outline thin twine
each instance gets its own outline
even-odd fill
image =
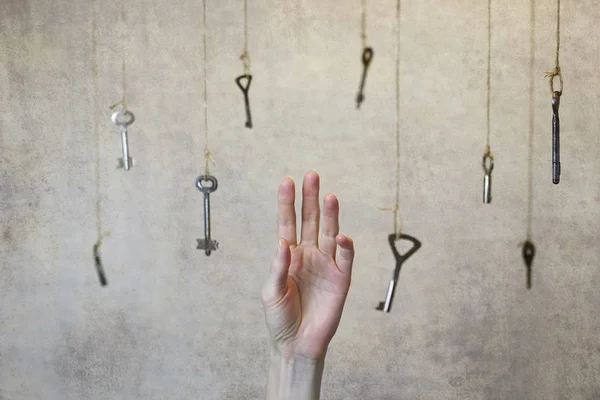
[[[95,246],[98,251],[103,241],[101,212],[100,171],[100,142],[99,125],[97,109],[98,105],[98,74],[97,51],[97,30],[96,21],[95,0],[91,0],[92,14],[92,20],[91,31],[92,53],[94,58],[93,67],[93,89],[92,93],[93,117],[93,130],[96,141],[96,159],[95,172],[96,194],[96,201],[95,205],[96,217],[97,239]]]
[[[204,60],[203,64],[204,72],[204,115],[205,137],[205,147],[204,151],[205,155],[205,175],[209,176],[209,159],[216,165],[212,156],[212,154],[209,150],[208,145],[208,118],[207,105],[208,101],[207,90],[207,85],[208,81],[207,76],[207,35],[206,12],[206,0],[203,0],[203,45]]]
[[[361,5],[361,35],[362,45],[363,49],[367,47],[366,42],[367,37],[366,34],[366,0],[362,0]]]
[[[400,22],[401,0],[397,0],[396,9],[396,37],[397,41],[396,50],[396,67],[395,71],[396,89],[396,165],[396,192],[395,203],[393,207],[379,207],[380,210],[389,211],[394,211],[394,230],[397,239],[401,233],[401,217],[399,212],[400,192]]]
[[[529,125],[528,158],[528,195],[527,218],[527,241],[531,241],[532,237],[532,223],[533,201],[533,163],[532,159],[533,147],[534,123],[535,117],[534,101],[535,85],[535,74],[534,70],[535,56],[535,0],[530,0],[530,60],[529,105]]]
[[[493,159],[490,148],[490,121],[491,87],[491,30],[492,32],[491,23],[491,0],[488,0],[488,43],[487,66],[487,118],[486,116],[487,125],[486,146],[484,154],[488,156]]]
[[[111,109],[113,109],[120,105],[122,106],[124,112],[127,112],[126,93],[127,86],[126,81],[127,81],[126,66],[125,43],[126,42],[125,25],[126,20],[124,0],[121,0],[121,41],[122,63],[122,68],[121,72],[122,78],[122,95],[120,101],[110,106]]]
[[[557,91],[559,95],[562,95],[563,89],[563,80],[561,70],[559,65],[560,43],[560,0],[557,0],[557,28],[556,32],[557,38],[556,42],[555,67],[551,70],[545,73],[545,77],[549,78],[550,90],[552,96],[554,96],[554,92],[555,92],[553,84],[554,80],[554,77],[558,76],[559,79],[560,89]]]
[[[244,0],[244,47],[243,52],[240,57],[243,63],[244,69],[244,75],[250,75],[250,59],[248,51],[248,9],[247,0]]]

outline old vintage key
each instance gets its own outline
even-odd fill
[[[492,176],[491,175],[494,165],[493,157],[490,152],[486,152],[483,157],[482,166],[485,173],[484,177],[483,196],[483,203],[491,203],[492,198],[491,195]]]
[[[388,240],[392,251],[396,261],[393,277],[389,283],[386,295],[385,301],[379,303],[378,307],[376,309],[386,312],[390,311],[395,291],[401,268],[403,263],[421,247],[421,242],[414,237],[404,234],[396,235],[398,234],[389,234]],[[404,239],[413,243],[413,247],[408,250],[405,254],[401,255],[395,246],[395,241]]]
[[[134,114],[129,111],[125,110],[120,110],[113,113],[111,118],[113,123],[121,128],[121,134],[123,154],[123,158],[120,158],[119,161],[118,168],[122,168],[127,171],[134,165],[134,161],[129,152],[128,137],[127,129],[135,120]]]
[[[244,97],[245,106],[246,114],[246,121],[245,126],[248,128],[252,128],[252,121],[250,109],[248,92],[249,92],[250,85],[252,81],[252,75],[248,74],[244,74],[236,78],[236,83],[243,93]],[[243,85],[242,82],[245,78],[246,81],[246,85]]]
[[[559,109],[561,92],[557,91],[553,91],[552,104],[553,115],[552,122],[552,177],[554,185],[560,182],[561,167],[560,162],[560,134],[559,113]]]
[[[373,49],[370,47],[365,47],[362,54],[362,59],[363,69],[362,76],[356,100],[357,104],[357,109],[359,109],[361,104],[365,100],[364,92],[364,88],[366,81],[367,71],[373,57]]]
[[[218,242],[214,240],[211,240],[210,217],[210,199],[209,195],[217,189],[217,179],[210,175],[202,175],[196,179],[196,186],[200,192],[204,193],[204,227],[205,235],[204,239],[197,239],[198,244],[197,249],[204,249],[206,255],[210,257],[211,251],[217,250],[218,246]],[[211,182],[211,186],[205,186],[201,183],[209,181]]]
[[[101,244],[97,243],[93,246],[93,254],[96,268],[99,278],[101,286],[106,286],[107,282],[102,263],[101,258],[99,251],[99,247],[100,245]]]
[[[535,255],[535,247],[531,241],[527,240],[523,246],[523,250],[522,254],[526,265],[527,271],[527,288],[531,290],[532,282],[532,267],[533,259]]]

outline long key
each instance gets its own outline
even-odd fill
[[[359,109],[361,104],[365,100],[364,92],[364,88],[366,81],[367,74],[368,68],[370,64],[373,57],[373,50],[370,46],[363,49],[362,58],[363,70],[360,84],[359,89],[356,100],[357,104],[357,109]]]
[[[532,267],[533,259],[535,255],[535,246],[529,240],[524,243],[522,254],[526,265],[527,271],[527,289],[531,289],[532,285]]]
[[[554,184],[558,184],[560,181],[561,166],[560,165],[560,140],[559,109],[561,92],[555,91],[552,98],[552,108],[553,112],[552,125],[552,178]]]
[[[376,309],[388,313],[390,312],[392,303],[402,264],[421,247],[421,242],[414,237],[404,234],[399,235],[393,234],[389,234],[388,240],[396,262],[393,277],[390,281],[387,289],[385,301],[379,303]],[[401,255],[398,251],[395,245],[395,241],[403,239],[407,240],[413,243],[413,247],[404,254]]]
[[[214,192],[217,188],[217,179],[210,175],[202,175],[196,179],[196,186],[200,192],[204,193],[204,225],[205,237],[202,239],[197,239],[197,249],[204,249],[206,255],[210,257],[211,251],[217,250],[218,246],[218,242],[214,240],[211,240],[210,217],[210,193]],[[204,186],[202,182],[211,181],[211,186]]]
[[[235,79],[236,83],[243,93],[244,97],[246,116],[246,121],[245,126],[248,128],[252,128],[252,121],[249,102],[249,98],[248,94],[250,86],[252,79],[252,75],[246,74],[240,76]],[[243,85],[242,80],[246,79],[246,85]]]
[[[101,286],[105,286],[107,285],[107,281],[103,267],[100,254],[99,251],[99,243],[96,243],[93,248],[93,254],[96,268],[99,278]]]
[[[483,202],[487,204],[490,203],[492,199],[491,194],[492,177],[491,175],[494,165],[493,157],[489,153],[485,153],[483,157],[482,165],[485,173],[484,177],[483,196]]]
[[[127,171],[133,166],[134,161],[132,157],[130,157],[129,150],[127,129],[135,120],[134,114],[129,111],[119,110],[112,114],[111,118],[114,124],[121,128],[121,138],[123,154],[123,158],[119,158],[118,161],[119,161],[118,168],[122,168]]]

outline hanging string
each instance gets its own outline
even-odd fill
[[[535,0],[530,0],[530,57],[529,92],[529,124],[528,147],[528,187],[527,191],[528,195],[527,218],[527,232],[526,241],[532,241],[532,223],[533,201],[533,162],[532,158],[533,148],[534,123],[535,117],[534,99],[535,87],[535,73],[534,69],[535,57]]]
[[[101,260],[100,253],[100,248],[102,244],[104,236],[102,230],[101,204],[100,159],[100,144],[99,121],[97,109],[98,109],[98,73],[97,50],[97,30],[95,5],[95,1],[91,0],[90,3],[92,10],[91,41],[91,51],[94,58],[92,76],[93,83],[92,93],[93,123],[93,132],[96,139],[96,156],[95,171],[96,199],[95,206],[97,239],[93,247],[93,254],[97,271],[101,285],[106,286],[107,282]]]
[[[484,154],[493,160],[493,156],[491,152],[490,145],[490,119],[491,97],[491,34],[492,30],[491,23],[491,0],[488,0],[488,43],[487,66],[487,114],[486,118],[487,124],[486,145],[485,149]]]
[[[396,192],[395,203],[393,207],[379,207],[380,210],[389,211],[393,211],[394,215],[394,230],[397,240],[401,233],[401,217],[399,212],[400,192],[400,26],[401,4],[401,0],[397,0],[396,9],[396,65],[395,72],[396,94]]]
[[[207,34],[206,11],[206,0],[203,0],[203,46],[204,60],[203,64],[204,74],[204,116],[205,138],[205,147],[204,151],[205,155],[205,175],[209,176],[209,159],[216,167],[216,164],[213,158],[212,154],[209,150],[208,145],[208,118],[207,103],[208,105],[207,86],[208,82],[207,75]]]
[[[96,249],[100,247],[103,239],[102,230],[101,205],[100,180],[100,142],[99,125],[97,109],[98,85],[97,45],[97,31],[96,20],[95,1],[91,0],[92,12],[92,54],[94,58],[93,69],[93,91],[92,95],[93,113],[93,130],[96,141],[96,160],[95,171],[96,193],[96,205],[95,203],[97,236]]]
[[[244,75],[250,75],[250,59],[248,51],[248,9],[247,0],[244,0],[244,47],[243,52],[240,57],[243,63],[244,69]]]
[[[121,41],[122,63],[121,75],[122,85],[122,95],[120,101],[110,106],[111,109],[113,109],[120,105],[122,106],[124,112],[127,112],[126,93],[127,85],[126,62],[125,47],[126,39],[125,30],[126,22],[125,7],[124,0],[121,0]]]
[[[549,78],[550,91],[552,96],[556,95],[555,94],[554,85],[554,77],[559,77],[559,90],[557,90],[559,96],[562,95],[563,87],[563,79],[559,63],[560,47],[560,0],[557,0],[557,26],[556,33],[557,37],[556,42],[555,67],[551,70],[545,73],[545,77]]]
[[[362,0],[361,7],[361,35],[362,45],[363,49],[367,47],[366,42],[367,37],[366,34],[366,0]]]

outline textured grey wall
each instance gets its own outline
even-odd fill
[[[127,1],[128,105],[138,118],[130,131],[131,154],[141,162],[128,173],[115,169],[121,146],[107,106],[120,98],[119,6],[98,0],[98,109],[92,109],[91,8],[87,1],[1,0],[0,5],[0,138],[1,144],[0,399],[262,399],[268,352],[258,293],[276,247],[276,185],[287,174],[299,181],[310,167],[321,173],[323,194],[332,191],[340,198],[342,231],[355,239],[357,249],[353,283],[342,323],[328,354],[323,399],[600,399],[600,152],[598,106],[600,101],[598,20],[600,12],[595,0],[563,2],[561,65],[566,79],[561,108],[563,173],[561,185],[553,186],[550,175],[550,99],[542,72],[553,67],[555,39],[555,0],[537,0],[533,239],[537,247],[531,292],[525,289],[520,243],[526,237],[529,10],[527,1],[493,1],[492,148],[496,157],[492,205],[481,204],[481,157],[485,141],[486,1],[403,0],[401,84],[402,88],[401,202],[404,230],[422,240],[423,248],[404,265],[392,313],[385,315],[373,309],[383,297],[394,263],[385,238],[393,229],[392,215],[377,208],[393,204],[395,179],[395,0],[368,1],[368,41],[375,49],[362,110],[353,109],[360,71],[360,1],[250,1],[250,49],[254,79],[251,98],[255,129],[245,130],[242,97],[233,80],[241,71],[243,0],[208,2],[209,146],[215,155],[219,190],[212,195],[213,236],[221,248],[209,258],[195,248],[195,238],[203,236],[202,197],[192,183],[203,170],[202,1]],[[100,288],[90,254],[95,238],[95,162],[94,111],[100,115],[102,222],[111,233],[101,248],[110,286]]]

